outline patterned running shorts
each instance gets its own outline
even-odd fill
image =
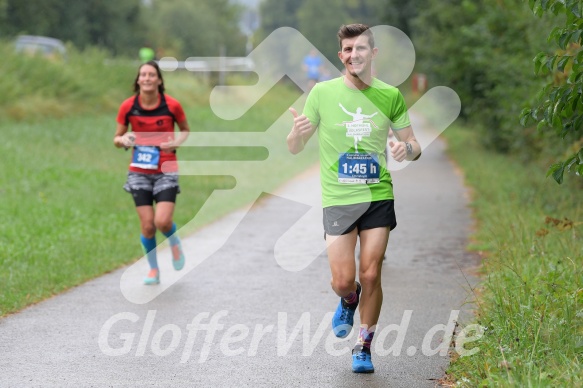
[[[144,190],[152,192],[154,196],[163,191],[172,188],[177,188],[177,193],[181,193],[178,182],[178,174],[165,174],[161,173],[151,174],[139,173],[130,171],[127,176],[127,180],[123,188],[127,192],[131,193],[136,190]]]

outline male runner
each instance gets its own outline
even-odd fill
[[[344,76],[316,84],[309,93],[302,116],[290,107],[295,122],[287,139],[288,149],[294,154],[303,150],[304,146],[317,129],[320,153],[323,218],[329,262],[332,276],[331,285],[336,294],[341,298],[332,321],[333,330],[337,337],[344,338],[352,331],[355,309],[359,306],[361,324],[357,342],[352,353],[352,370],[357,373],[374,373],[370,348],[382,306],[381,267],[390,232],[396,225],[392,179],[387,169],[386,156],[388,132],[392,129],[396,139],[388,142],[390,153],[396,161],[415,160],[421,155],[421,148],[414,135],[403,97],[398,89],[372,77],[372,62],[378,52],[372,32],[365,24],[342,25],[338,32],[340,48],[338,55],[346,70]],[[355,246],[360,237],[359,283],[356,279]]]

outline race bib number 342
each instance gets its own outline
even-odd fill
[[[358,153],[343,153],[339,155],[338,176],[338,182],[343,183],[372,184],[380,182],[380,168],[378,158],[378,154]]]
[[[145,169],[157,170],[159,165],[160,156],[160,152],[159,148],[151,146],[136,146],[134,149],[131,166],[134,167]]]

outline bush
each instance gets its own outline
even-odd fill
[[[132,92],[132,83],[136,70],[136,64],[130,61],[108,61],[108,55],[105,51],[92,48],[81,51],[68,47],[68,61],[53,60],[40,56],[32,56],[15,52],[13,45],[8,42],[0,42],[0,54],[4,59],[0,65],[0,70],[4,76],[0,80],[0,88],[4,91],[0,96],[0,110],[4,117],[19,120],[33,121],[50,117],[60,117],[73,113],[99,113],[117,107],[122,99]]]

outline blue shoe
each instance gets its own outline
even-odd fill
[[[372,363],[370,349],[367,347],[357,346],[352,352],[352,356],[353,360],[352,369],[354,373],[374,373],[374,367]]]
[[[175,270],[181,270],[184,266],[185,262],[185,258],[183,252],[180,241],[178,243],[172,246],[171,245],[172,257],[173,257],[172,262],[173,265]]]
[[[332,327],[335,335],[339,338],[344,338],[348,336],[352,329],[354,321],[354,316],[359,300],[359,296],[361,292],[361,287],[360,283],[356,282],[357,286],[357,302],[349,306],[342,297],[338,306],[332,319]]]
[[[157,269],[151,269],[147,276],[144,279],[144,284],[147,285],[152,285],[159,284],[160,282],[160,277],[159,270]]]

